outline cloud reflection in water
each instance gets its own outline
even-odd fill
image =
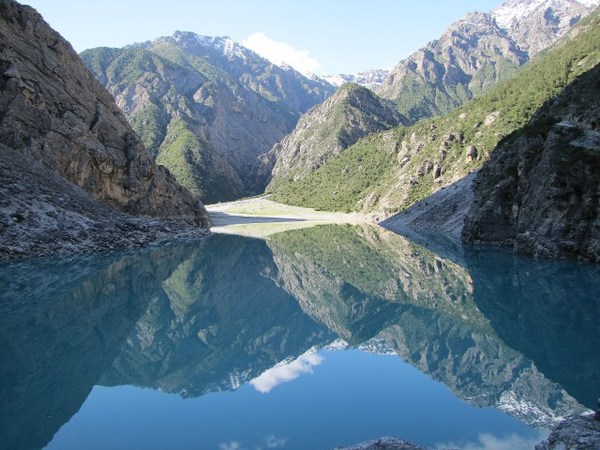
[[[310,350],[291,362],[281,363],[266,371],[249,383],[258,391],[262,393],[269,393],[275,387],[281,384],[295,379],[303,374],[312,373],[312,368],[322,363],[323,358],[317,354],[314,350]]]

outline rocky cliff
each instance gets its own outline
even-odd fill
[[[600,3],[598,0],[587,0],[583,1],[571,0],[508,0],[499,7],[492,11],[491,15],[499,26],[504,29],[514,42],[518,45],[520,49],[526,52],[530,58],[551,45],[583,17],[590,13],[592,9]]]
[[[176,32],[173,36],[159,38],[154,41],[118,49],[97,48],[83,52],[81,56],[89,68],[110,92],[157,161],[170,169],[179,181],[207,202],[229,200],[263,192],[266,182],[257,159],[294,128],[301,114],[333,93],[334,88],[322,80],[306,78],[291,68],[280,68],[227,37],[206,37],[187,32]]]
[[[274,190],[278,184],[287,181],[295,181],[303,178],[320,167],[328,160],[337,155],[366,135],[391,128],[407,122],[405,118],[399,114],[392,103],[378,97],[368,89],[357,84],[348,83],[341,86],[334,95],[302,116],[295,129],[261,158],[265,163],[265,171],[271,173],[272,179],[267,190]]]
[[[12,1],[3,1],[0,5],[1,18],[0,37],[2,44],[0,51],[0,142],[48,168],[70,182],[83,188],[93,197],[127,213],[138,215],[179,218],[191,224],[207,225],[207,215],[201,203],[178,184],[168,171],[154,163],[108,93],[93,77],[69,44],[57,33],[49,27],[35,10]]]
[[[597,120],[600,115],[600,65],[582,75],[542,108],[527,126],[513,134],[495,149],[478,174],[474,184],[475,199],[466,219],[462,238],[467,242],[508,246],[519,252],[537,256],[581,258],[600,262],[600,205],[598,200],[600,193],[600,127]]]

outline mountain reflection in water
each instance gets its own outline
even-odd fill
[[[382,228],[346,225],[317,227],[275,234],[266,241],[229,235],[215,235],[197,244],[133,253],[14,264],[0,267],[0,432],[7,448],[42,448],[79,409],[94,385],[150,387],[185,397],[196,397],[249,384],[262,393],[321,364],[316,351],[342,339],[348,345],[382,353],[393,353],[436,380],[443,382],[454,394],[475,406],[498,408],[533,426],[545,427],[564,415],[594,407],[600,384],[600,328],[600,270],[596,266],[570,262],[535,261],[499,252],[468,251],[450,261]]]

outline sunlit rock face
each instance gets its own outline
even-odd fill
[[[35,10],[12,1],[4,1],[0,6],[1,16],[0,39],[3,45],[0,51],[0,142],[22,154],[25,160],[39,163],[73,184],[82,188],[92,196],[124,212],[137,215],[178,218],[191,224],[207,226],[208,216],[201,203],[185,189],[181,187],[164,167],[157,166],[134,132],[108,92],[95,79],[69,44],[45,22]]]

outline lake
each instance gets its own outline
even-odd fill
[[[436,253],[380,227],[328,225],[277,233],[265,240],[233,235],[214,235],[203,242],[123,253],[15,263],[0,267],[0,433],[3,449],[329,449],[386,435],[406,439],[422,445],[475,449],[531,449],[562,416],[596,407],[600,389],[600,267],[584,263],[540,261],[500,252],[465,250]]]

